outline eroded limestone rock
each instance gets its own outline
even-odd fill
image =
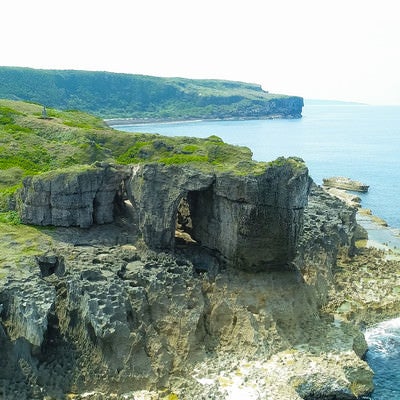
[[[220,175],[174,167],[155,165],[134,168],[132,182],[124,181],[127,193],[138,213],[139,226],[147,245],[163,244],[167,250],[174,250],[177,209],[182,197],[187,200],[192,226],[191,233],[199,245],[220,255],[215,259],[198,250],[197,256],[203,263],[226,262],[225,268],[210,273],[207,267],[199,273],[190,261],[171,252],[162,253],[118,243],[117,239],[100,241],[100,227],[85,230],[74,229],[74,236],[53,232],[54,249],[35,259],[38,268],[20,271],[22,278],[6,281],[0,288],[0,394],[11,399],[54,397],[63,398],[68,392],[92,399],[117,397],[125,393],[149,393],[149,398],[176,394],[182,400],[212,396],[219,400],[232,398],[234,391],[245,399],[263,393],[271,398],[293,399],[320,397],[354,398],[371,390],[372,373],[361,357],[366,349],[362,335],[352,324],[334,320],[331,315],[322,312],[329,290],[334,289],[333,276],[338,256],[350,257],[354,249],[355,211],[314,186],[306,208],[309,183],[306,170],[280,166],[255,176]],[[116,232],[116,227],[105,227],[102,240]]]
[[[48,324],[48,317],[54,306],[56,296],[54,288],[45,281],[29,278],[19,280],[9,280],[0,293],[0,302],[2,305],[2,311],[1,313],[3,320],[7,321],[7,330],[9,337],[13,340],[23,338],[32,345],[39,346],[43,343]]]
[[[93,223],[100,224],[112,222],[114,218],[114,209],[116,198],[123,182],[129,175],[131,169],[124,167],[110,165],[106,163],[97,163],[92,167],[79,170],[73,170],[61,172],[53,172],[26,178],[23,183],[23,187],[19,194],[19,212],[23,223],[38,225],[71,226],[78,226],[84,228],[90,227]]]
[[[151,164],[136,167],[128,187],[128,191],[139,212],[139,223],[145,243],[152,249],[174,249],[177,214],[180,201],[185,198],[189,206],[192,221],[191,236],[199,245],[217,252],[222,260],[235,268],[258,271],[290,263],[294,256],[303,221],[303,211],[306,206],[310,182],[305,165],[295,167],[289,162],[281,166],[266,168],[264,173],[256,175],[237,175],[230,173],[206,173],[186,167]]]
[[[356,209],[348,206],[340,200],[332,196],[317,185],[313,184],[310,193],[308,205],[305,210],[304,217],[304,228],[298,244],[297,254],[294,262],[301,271],[303,276],[307,283],[317,290],[321,304],[325,304],[328,293],[333,284],[334,279],[333,275],[337,262],[338,257],[348,258],[350,256],[354,255],[356,235],[358,234],[358,225],[356,219]]]

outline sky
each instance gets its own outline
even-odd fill
[[[4,0],[0,9],[0,65],[52,69],[98,70],[169,77],[212,78],[258,83],[269,92],[297,95],[310,99],[329,99],[361,102],[369,104],[400,104],[400,23],[399,0],[154,0]]]

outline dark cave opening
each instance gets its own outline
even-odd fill
[[[180,199],[177,208],[175,218],[175,238],[174,250],[178,253],[189,259],[193,264],[197,272],[203,272],[207,271],[214,274],[220,269],[221,265],[219,258],[219,254],[217,250],[206,246],[204,242],[209,234],[208,230],[210,226],[209,223],[212,216],[212,194],[210,190],[190,191]]]
[[[190,199],[189,193],[187,196],[182,197],[177,208],[175,230],[175,247],[177,247],[197,244],[197,242],[193,236],[193,222],[191,212],[191,207],[188,198]]]

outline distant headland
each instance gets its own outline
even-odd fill
[[[253,119],[276,118],[302,118],[303,97],[269,93],[257,84],[223,80],[207,79],[166,78],[150,76],[118,73],[69,70],[51,70],[14,67],[0,67],[0,98],[28,101],[63,110],[79,109],[96,115],[105,119],[117,119],[150,120],[155,118],[163,120],[206,119]]]

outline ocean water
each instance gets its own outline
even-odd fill
[[[369,192],[361,195],[363,207],[370,209],[394,227],[400,229],[400,107],[354,105],[324,106],[306,105],[303,110],[303,118],[292,120],[211,121],[203,121],[195,122],[133,125],[119,126],[120,130],[157,133],[169,136],[184,136],[207,137],[215,134],[228,143],[247,146],[252,150],[254,159],[260,161],[269,161],[281,156],[297,156],[304,159],[315,182],[321,184],[323,178],[334,176],[347,176],[371,186]]]
[[[345,176],[362,182],[370,186],[368,193],[360,194],[363,207],[371,209],[374,214],[386,220],[395,231],[400,230],[400,106],[336,105],[306,105],[303,110],[303,118],[295,120],[209,121],[132,125],[119,126],[118,129],[127,131],[157,133],[169,136],[184,136],[207,137],[214,134],[231,144],[247,146],[252,150],[254,159],[260,161],[269,161],[281,156],[295,156],[303,158],[314,181],[320,185],[323,178],[334,176]],[[369,329],[365,334],[370,347],[366,358],[375,372],[375,389],[371,399],[376,400],[400,399],[400,319],[395,319]]]
[[[389,320],[368,329],[365,334],[369,349],[367,353],[367,361],[375,373],[374,381],[375,389],[371,398],[377,400],[400,399],[400,318]]]

